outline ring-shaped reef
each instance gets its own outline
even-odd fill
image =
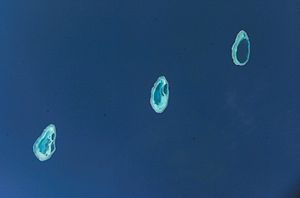
[[[41,161],[45,161],[51,158],[54,153],[56,149],[55,141],[56,139],[56,130],[55,125],[51,124],[45,128],[42,133],[37,139],[33,145],[33,151],[36,157]]]
[[[166,76],[160,76],[154,84],[154,85],[151,90],[151,92],[150,103],[153,109],[156,113],[163,113],[166,108],[168,104],[169,96],[169,84],[165,77]]]
[[[250,42],[249,38],[247,34],[244,30],[241,30],[237,35],[235,41],[232,46],[232,57],[234,64],[240,66],[244,66],[249,61],[250,55]],[[238,57],[238,51],[239,45],[244,41],[246,41],[247,45],[247,53],[246,57],[244,61],[240,61]]]

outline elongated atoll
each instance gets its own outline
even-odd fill
[[[54,125],[52,124],[50,124],[50,125],[46,127],[42,133],[37,139],[33,145],[33,151],[36,157],[41,161],[45,161],[51,158],[56,149],[55,141],[56,139],[56,129]]]
[[[237,35],[235,41],[232,46],[232,57],[234,64],[240,66],[244,66],[249,61],[250,55],[250,42],[249,38],[247,34],[244,30],[241,30]],[[242,41],[246,41],[247,43],[247,53],[246,57],[244,61],[240,61],[237,54],[238,54],[238,48],[240,44]]]
[[[169,86],[168,82],[165,77],[166,76],[160,76],[154,84],[154,85],[151,90],[151,92],[150,103],[153,109],[156,113],[161,113],[165,110],[168,105],[169,95]]]

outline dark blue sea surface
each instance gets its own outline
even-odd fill
[[[295,0],[200,0],[153,0],[149,1],[141,0],[0,0],[0,198],[186,198],[290,198],[300,187],[300,13],[300,2]],[[57,132],[56,141],[56,151],[49,160],[42,162],[37,159],[32,150],[33,143],[49,124],[55,124]],[[169,82],[169,106],[160,114],[154,112],[149,103],[152,84],[163,74]],[[245,66],[234,66],[231,56],[231,47],[239,30],[246,30],[251,43],[251,53],[249,61]]]

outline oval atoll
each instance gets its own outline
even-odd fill
[[[41,161],[45,161],[51,158],[56,149],[55,143],[56,137],[56,129],[54,125],[52,124],[50,124],[50,125],[46,127],[42,133],[37,139],[33,145],[33,151],[36,157]]]
[[[232,46],[232,57],[234,64],[240,66],[244,66],[249,61],[250,53],[250,42],[249,38],[247,34],[244,30],[241,30],[237,35],[235,41]],[[242,42],[246,42],[247,50],[246,56],[243,61],[240,60],[238,55],[239,47]]]
[[[162,113],[166,108],[168,104],[169,94],[169,86],[168,82],[165,77],[166,76],[160,76],[154,84],[154,85],[151,90],[151,92],[150,103],[153,109],[156,113]]]

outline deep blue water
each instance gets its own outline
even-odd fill
[[[300,185],[300,42],[300,3],[295,0],[232,0],[180,1],[154,0],[150,1],[128,0],[62,0],[58,1],[40,0],[0,0],[0,141],[0,198],[98,198],[268,198],[291,197]],[[43,162],[38,161],[31,150],[34,142],[49,123],[55,124],[57,130],[56,151],[50,160]],[[169,105],[163,114],[155,113],[149,103],[151,87],[160,75],[166,76],[170,87]],[[236,35],[242,29],[247,32],[251,43],[251,55],[248,63],[245,67],[234,66],[231,57],[231,47]]]

